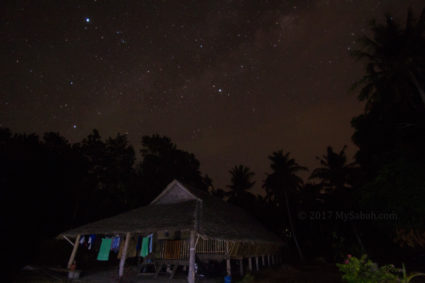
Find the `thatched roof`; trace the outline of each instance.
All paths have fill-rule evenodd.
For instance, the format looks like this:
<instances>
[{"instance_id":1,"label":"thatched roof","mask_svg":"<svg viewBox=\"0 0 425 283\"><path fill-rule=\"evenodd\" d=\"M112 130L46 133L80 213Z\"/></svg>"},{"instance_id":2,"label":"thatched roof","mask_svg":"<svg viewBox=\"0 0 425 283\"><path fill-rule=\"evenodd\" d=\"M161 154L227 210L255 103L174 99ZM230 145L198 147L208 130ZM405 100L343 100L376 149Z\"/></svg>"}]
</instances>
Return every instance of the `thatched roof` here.
<instances>
[{"instance_id":1,"label":"thatched roof","mask_svg":"<svg viewBox=\"0 0 425 283\"><path fill-rule=\"evenodd\" d=\"M105 219L76 228L60 234L60 236L75 236L79 234L122 234L128 232L145 234L160 231L196 230L203 238L240 241L263 242L278 244L282 243L278 237L265 229L257 220L252 218L244 211L206 193L182 184L177 181L173 181L167 187L150 205L129 211L110 218Z\"/></svg>"}]
</instances>

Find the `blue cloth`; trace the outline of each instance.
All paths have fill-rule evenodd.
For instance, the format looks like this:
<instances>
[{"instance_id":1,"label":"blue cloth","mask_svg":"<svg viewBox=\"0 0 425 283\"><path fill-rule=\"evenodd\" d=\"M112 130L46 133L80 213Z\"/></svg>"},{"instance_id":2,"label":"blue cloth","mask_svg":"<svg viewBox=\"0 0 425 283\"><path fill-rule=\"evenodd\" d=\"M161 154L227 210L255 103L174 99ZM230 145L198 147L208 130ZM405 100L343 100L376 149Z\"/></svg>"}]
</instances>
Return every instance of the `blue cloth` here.
<instances>
[{"instance_id":1,"label":"blue cloth","mask_svg":"<svg viewBox=\"0 0 425 283\"><path fill-rule=\"evenodd\" d=\"M148 235L149 241L149 253L152 253L153 237L153 234L149 234L151 235Z\"/></svg>"},{"instance_id":2,"label":"blue cloth","mask_svg":"<svg viewBox=\"0 0 425 283\"><path fill-rule=\"evenodd\" d=\"M95 234L91 234L89 237L88 242L87 240L88 247L89 251L94 243L96 237Z\"/></svg>"},{"instance_id":3,"label":"blue cloth","mask_svg":"<svg viewBox=\"0 0 425 283\"><path fill-rule=\"evenodd\" d=\"M142 237L140 236L139 236L137 241L136 250L137 251L139 251L141 248L142 241Z\"/></svg>"},{"instance_id":4,"label":"blue cloth","mask_svg":"<svg viewBox=\"0 0 425 283\"><path fill-rule=\"evenodd\" d=\"M114 237L112 242L111 249L113 251L116 253L119 251L120 241L120 237L118 236L116 237Z\"/></svg>"}]
</instances>

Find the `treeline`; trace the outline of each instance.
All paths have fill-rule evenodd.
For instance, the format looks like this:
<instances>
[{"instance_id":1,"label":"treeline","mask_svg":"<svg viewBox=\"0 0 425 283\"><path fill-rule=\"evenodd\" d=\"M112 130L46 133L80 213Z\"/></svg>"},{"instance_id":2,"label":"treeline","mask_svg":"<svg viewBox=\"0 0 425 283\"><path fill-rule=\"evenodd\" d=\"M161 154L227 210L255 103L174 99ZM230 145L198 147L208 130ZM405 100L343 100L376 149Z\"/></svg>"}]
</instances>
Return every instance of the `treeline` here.
<instances>
[{"instance_id":1,"label":"treeline","mask_svg":"<svg viewBox=\"0 0 425 283\"><path fill-rule=\"evenodd\" d=\"M414 254L423 254L425 245L425 59L425 8L416 20L412 12L408 12L405 24L401 25L388 15L382 24L372 21L370 27L371 35L358 38L363 47L350 53L353 57L365 63L365 75L353 85L353 90L358 92L358 100L365 102L365 111L360 115L353 118L351 124L354 130L352 138L358 149L353 163L348 163L345 153L345 147L336 152L329 146L323 156L319 157L320 167L312 170L306 183L297 174L308 169L298 164L288 153L278 151L269 156L271 164L270 171L262 182L265 197L255 199L247 192L253 183L253 173L246 166L237 166L231 170L232 182L230 186L229 201L244 207L250 211L261 211L260 219L283 237L285 233L297 249L300 258L320 255L328 259L335 260L348 253L355 254L367 253L379 260L405 255L411 259Z\"/></svg>"},{"instance_id":2,"label":"treeline","mask_svg":"<svg viewBox=\"0 0 425 283\"><path fill-rule=\"evenodd\" d=\"M194 155L177 148L169 138L156 135L143 137L140 151L141 161L136 163L136 152L128 142L126 135L118 134L103 140L96 129L79 143L71 144L63 137L57 133L47 133L41 138L34 134L16 134L5 128L0 128L0 182L2 207L1 220L3 242L11 244L4 246L6 254L10 255L9 262L14 268L29 262L38 251L42 239L52 237L67 229L119 213L129 209L147 204L175 178L206 191L211 184L210 178L201 175L199 162Z\"/></svg>"},{"instance_id":3,"label":"treeline","mask_svg":"<svg viewBox=\"0 0 425 283\"><path fill-rule=\"evenodd\" d=\"M230 170L230 178L228 187L224 189L214 187L212 180L200 172L200 163L194 155L180 149L167 137L157 135L145 136L141 139L140 161L136 163L136 151L129 143L126 135L118 134L103 140L96 129L80 142L72 144L58 133L45 133L41 139L35 134L21 134L13 133L8 129L0 128L0 174L3 212L1 216L3 227L8 232L3 235L5 242L18 243L18 247L13 245L7 246L12 254L16 255L16 267L31 260L31 256L36 254L41 240L52 237L69 228L114 215L127 210L149 204L174 178L245 209L270 229L291 243L294 239L300 255L304 254L301 247L309 245L307 257L322 253L314 247L324 247L333 241L323 240L331 235L340 224L316 223L299 216L304 213L308 214L324 209L347 209L352 205L351 182L357 168L347 163L344 150L336 154L330 146L327 153L321 160L323 167L314 170L311 177L321 183L304 183L297 173L307 169L297 164L290 154L279 151L272 153L269 157L271 171L261 185L264 191L260 195L249 192L254 184L254 172L244 165L238 165ZM296 230L299 230L301 244L296 241ZM326 232L322 235L317 235L318 227ZM311 233L317 234L312 240ZM28 256L22 257L23 252Z\"/></svg>"}]
</instances>

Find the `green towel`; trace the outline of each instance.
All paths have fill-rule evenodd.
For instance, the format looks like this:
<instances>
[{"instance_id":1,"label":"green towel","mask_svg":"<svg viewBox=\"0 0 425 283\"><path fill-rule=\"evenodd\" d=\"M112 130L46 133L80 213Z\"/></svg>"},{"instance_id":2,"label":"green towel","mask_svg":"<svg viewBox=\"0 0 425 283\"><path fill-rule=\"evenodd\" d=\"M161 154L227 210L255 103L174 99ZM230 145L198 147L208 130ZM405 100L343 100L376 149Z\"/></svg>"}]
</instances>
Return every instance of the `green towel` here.
<instances>
[{"instance_id":1,"label":"green towel","mask_svg":"<svg viewBox=\"0 0 425 283\"><path fill-rule=\"evenodd\" d=\"M97 260L102 261L108 261L112 243L112 238L103 238L101 244L97 258Z\"/></svg>"},{"instance_id":2,"label":"green towel","mask_svg":"<svg viewBox=\"0 0 425 283\"><path fill-rule=\"evenodd\" d=\"M146 257L148 255L149 247L149 237L144 237L142 240L142 246L140 254L141 257Z\"/></svg>"}]
</instances>

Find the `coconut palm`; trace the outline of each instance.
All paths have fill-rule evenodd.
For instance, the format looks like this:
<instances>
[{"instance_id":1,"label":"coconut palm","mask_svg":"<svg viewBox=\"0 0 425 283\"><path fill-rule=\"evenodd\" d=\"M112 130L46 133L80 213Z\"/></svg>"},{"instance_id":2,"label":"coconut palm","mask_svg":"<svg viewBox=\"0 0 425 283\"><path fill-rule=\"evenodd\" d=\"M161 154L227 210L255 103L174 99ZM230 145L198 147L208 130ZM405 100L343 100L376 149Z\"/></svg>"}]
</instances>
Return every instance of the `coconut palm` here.
<instances>
[{"instance_id":1,"label":"coconut palm","mask_svg":"<svg viewBox=\"0 0 425 283\"><path fill-rule=\"evenodd\" d=\"M302 261L303 255L297 239L294 226L292 220L292 216L289 204L290 204L289 197L300 190L304 181L296 174L303 171L308 169L299 165L298 165L294 159L289 156L289 152L285 154L281 151L276 151L270 157L272 173L268 174L263 185L269 198L273 200L278 207L286 206L288 221L297 250Z\"/></svg>"},{"instance_id":2,"label":"coconut palm","mask_svg":"<svg viewBox=\"0 0 425 283\"><path fill-rule=\"evenodd\" d=\"M346 147L345 145L339 153L333 151L332 147L328 146L326 155L324 155L320 158L318 158L322 167L314 169L309 179L319 179L322 192L328 194L328 201L330 201L329 207L333 208L346 209L353 206L350 203L352 200L348 190L353 186L351 186L354 170L356 170L353 163L347 164L347 158L345 153ZM352 230L361 249L365 251L364 245L361 240L360 236L354 223L350 223Z\"/></svg>"},{"instance_id":3,"label":"coconut palm","mask_svg":"<svg viewBox=\"0 0 425 283\"><path fill-rule=\"evenodd\" d=\"M345 153L346 147L345 145L339 153L334 152L332 147L328 145L326 154L321 157L316 157L320 161L321 167L314 169L309 179L319 179L321 185L324 192L330 192L343 189L346 189L350 187L350 181L351 173L353 168L353 164L347 164L347 158Z\"/></svg>"},{"instance_id":4,"label":"coconut palm","mask_svg":"<svg viewBox=\"0 0 425 283\"><path fill-rule=\"evenodd\" d=\"M243 165L239 165L233 167L229 172L231 176L231 184L227 187L231 190L227 194L229 197L229 202L235 203L239 199L244 198L250 192L248 192L253 186L256 182L251 180L255 174L250 169L250 168Z\"/></svg>"},{"instance_id":5,"label":"coconut palm","mask_svg":"<svg viewBox=\"0 0 425 283\"><path fill-rule=\"evenodd\" d=\"M402 28L391 16L387 15L385 24L377 24L374 20L371 24L372 37L365 36L360 39L363 49L354 51L352 54L355 58L367 61L366 70L366 74L361 80L354 84L353 88L362 87L359 96L359 100L366 101L366 110L369 111L378 105L384 107L396 104L399 107L407 107L407 109L416 109L419 107L423 108L425 104L425 93L424 89L425 75L425 8L421 14L418 20L415 20L410 9L408 13L405 27Z\"/></svg>"}]
</instances>

